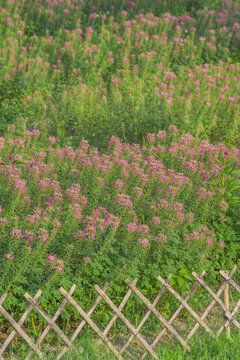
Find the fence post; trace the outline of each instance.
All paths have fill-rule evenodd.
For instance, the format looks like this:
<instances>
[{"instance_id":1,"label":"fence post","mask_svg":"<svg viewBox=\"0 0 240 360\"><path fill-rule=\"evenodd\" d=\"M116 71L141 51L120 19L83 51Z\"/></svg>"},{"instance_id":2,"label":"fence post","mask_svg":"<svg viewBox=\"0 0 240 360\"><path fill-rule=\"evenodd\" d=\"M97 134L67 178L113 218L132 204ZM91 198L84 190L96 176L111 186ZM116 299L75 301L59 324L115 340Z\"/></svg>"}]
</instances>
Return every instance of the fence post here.
<instances>
[{"instance_id":1,"label":"fence post","mask_svg":"<svg viewBox=\"0 0 240 360\"><path fill-rule=\"evenodd\" d=\"M224 289L224 303L228 311L229 309L229 286L228 281ZM225 330L227 338L228 340L230 337L230 322L228 322L227 327L226 325ZM229 273L227 270L226 272L227 276Z\"/></svg>"}]
</instances>

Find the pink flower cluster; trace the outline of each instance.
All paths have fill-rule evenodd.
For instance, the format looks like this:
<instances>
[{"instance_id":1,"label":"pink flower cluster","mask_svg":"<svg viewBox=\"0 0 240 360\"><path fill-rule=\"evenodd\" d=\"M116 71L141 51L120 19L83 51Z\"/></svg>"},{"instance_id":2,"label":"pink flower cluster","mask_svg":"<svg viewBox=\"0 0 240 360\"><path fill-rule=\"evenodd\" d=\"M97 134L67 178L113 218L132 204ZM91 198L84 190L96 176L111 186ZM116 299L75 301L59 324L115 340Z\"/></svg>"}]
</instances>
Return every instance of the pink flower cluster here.
<instances>
[{"instance_id":1,"label":"pink flower cluster","mask_svg":"<svg viewBox=\"0 0 240 360\"><path fill-rule=\"evenodd\" d=\"M156 236L157 241L165 243L167 242L167 236L163 234L158 234L160 235Z\"/></svg>"},{"instance_id":2,"label":"pink flower cluster","mask_svg":"<svg viewBox=\"0 0 240 360\"><path fill-rule=\"evenodd\" d=\"M39 228L38 232L37 230L38 238L41 239L41 240L44 244L47 240L49 236L48 230L43 228Z\"/></svg>"},{"instance_id":3,"label":"pink flower cluster","mask_svg":"<svg viewBox=\"0 0 240 360\"><path fill-rule=\"evenodd\" d=\"M88 257L83 257L85 267L86 266L90 263L90 258Z\"/></svg>"},{"instance_id":4,"label":"pink flower cluster","mask_svg":"<svg viewBox=\"0 0 240 360\"><path fill-rule=\"evenodd\" d=\"M142 238L144 239L139 239L138 241L142 246L144 248L150 247L150 244L147 238Z\"/></svg>"},{"instance_id":5,"label":"pink flower cluster","mask_svg":"<svg viewBox=\"0 0 240 360\"><path fill-rule=\"evenodd\" d=\"M5 254L6 258L12 261L13 261L14 258L13 253L14 252L9 252L11 253Z\"/></svg>"},{"instance_id":6,"label":"pink flower cluster","mask_svg":"<svg viewBox=\"0 0 240 360\"><path fill-rule=\"evenodd\" d=\"M128 207L132 208L133 205L130 199L130 196L126 194L122 193L123 194L117 194L115 202L116 203L123 206L127 208Z\"/></svg>"},{"instance_id":7,"label":"pink flower cluster","mask_svg":"<svg viewBox=\"0 0 240 360\"><path fill-rule=\"evenodd\" d=\"M94 212L93 210L91 215L90 216L86 216L83 222L84 224L84 229L82 230L78 230L74 236L83 239L90 240L88 239L93 239L96 237L98 229L102 232L106 231L106 229L110 226L111 226L115 229L117 229L120 223L120 219L112 214L108 213L106 209L107 208L99 207Z\"/></svg>"},{"instance_id":8,"label":"pink flower cluster","mask_svg":"<svg viewBox=\"0 0 240 360\"><path fill-rule=\"evenodd\" d=\"M51 253L51 254L48 255L48 257L47 264L52 265L53 265L53 268L56 269L57 272L61 272L64 268L64 263L61 259L57 258L56 257L55 255Z\"/></svg>"},{"instance_id":9,"label":"pink flower cluster","mask_svg":"<svg viewBox=\"0 0 240 360\"><path fill-rule=\"evenodd\" d=\"M198 188L197 191L197 195L199 195L200 202L201 201L202 201L208 198L212 199L214 194L213 193L213 192L207 190L207 189L200 187L202 188Z\"/></svg>"}]
</instances>

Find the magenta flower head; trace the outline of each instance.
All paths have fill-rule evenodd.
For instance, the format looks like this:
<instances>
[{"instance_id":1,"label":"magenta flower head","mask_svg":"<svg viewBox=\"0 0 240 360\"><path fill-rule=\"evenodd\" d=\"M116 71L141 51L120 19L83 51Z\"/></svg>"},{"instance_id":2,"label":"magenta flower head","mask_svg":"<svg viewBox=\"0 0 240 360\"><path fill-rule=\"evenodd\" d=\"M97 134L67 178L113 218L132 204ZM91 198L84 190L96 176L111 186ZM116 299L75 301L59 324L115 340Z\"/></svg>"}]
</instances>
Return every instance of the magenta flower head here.
<instances>
[{"instance_id":1,"label":"magenta flower head","mask_svg":"<svg viewBox=\"0 0 240 360\"><path fill-rule=\"evenodd\" d=\"M228 152L224 152L224 159L228 158L229 154Z\"/></svg>"},{"instance_id":2,"label":"magenta flower head","mask_svg":"<svg viewBox=\"0 0 240 360\"><path fill-rule=\"evenodd\" d=\"M9 155L8 158L11 162L12 159L12 155Z\"/></svg>"},{"instance_id":3,"label":"magenta flower head","mask_svg":"<svg viewBox=\"0 0 240 360\"><path fill-rule=\"evenodd\" d=\"M90 261L90 258L88 257L83 257L85 267L86 266L87 266Z\"/></svg>"},{"instance_id":4,"label":"magenta flower head","mask_svg":"<svg viewBox=\"0 0 240 360\"><path fill-rule=\"evenodd\" d=\"M51 138L51 135L48 139L48 141L54 145L56 142L56 141L55 137L52 136Z\"/></svg>"},{"instance_id":5,"label":"magenta flower head","mask_svg":"<svg viewBox=\"0 0 240 360\"><path fill-rule=\"evenodd\" d=\"M168 128L169 133L170 132L174 132L176 134L178 130L176 126L172 125L171 124Z\"/></svg>"},{"instance_id":6,"label":"magenta flower head","mask_svg":"<svg viewBox=\"0 0 240 360\"><path fill-rule=\"evenodd\" d=\"M7 258L8 259L12 261L13 261L14 257L12 252L8 253L10 254L5 254L5 255Z\"/></svg>"},{"instance_id":7,"label":"magenta flower head","mask_svg":"<svg viewBox=\"0 0 240 360\"><path fill-rule=\"evenodd\" d=\"M90 15L90 19L95 19L99 16L95 13L93 13Z\"/></svg>"}]
</instances>

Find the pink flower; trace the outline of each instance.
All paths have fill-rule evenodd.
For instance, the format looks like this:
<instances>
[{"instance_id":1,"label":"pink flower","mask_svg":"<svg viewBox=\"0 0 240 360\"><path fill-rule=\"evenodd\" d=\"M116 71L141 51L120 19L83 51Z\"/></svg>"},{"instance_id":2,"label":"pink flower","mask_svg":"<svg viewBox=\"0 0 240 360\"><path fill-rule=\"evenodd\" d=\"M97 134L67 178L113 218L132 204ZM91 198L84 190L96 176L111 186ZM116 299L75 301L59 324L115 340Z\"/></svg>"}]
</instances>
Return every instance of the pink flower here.
<instances>
[{"instance_id":1,"label":"pink flower","mask_svg":"<svg viewBox=\"0 0 240 360\"><path fill-rule=\"evenodd\" d=\"M228 208L228 205L223 199L220 204L217 205L221 208L221 210L225 212Z\"/></svg>"},{"instance_id":2,"label":"pink flower","mask_svg":"<svg viewBox=\"0 0 240 360\"><path fill-rule=\"evenodd\" d=\"M138 242L143 246L141 247L146 248L150 246L150 244L146 238L142 239L139 239Z\"/></svg>"},{"instance_id":3,"label":"pink flower","mask_svg":"<svg viewBox=\"0 0 240 360\"><path fill-rule=\"evenodd\" d=\"M101 186L105 186L105 182L104 178L98 177L97 178L97 179L99 182Z\"/></svg>"},{"instance_id":4,"label":"pink flower","mask_svg":"<svg viewBox=\"0 0 240 360\"><path fill-rule=\"evenodd\" d=\"M225 245L223 241L221 239L219 242L220 249L223 250L224 250Z\"/></svg>"},{"instance_id":5,"label":"pink flower","mask_svg":"<svg viewBox=\"0 0 240 360\"><path fill-rule=\"evenodd\" d=\"M52 253L48 255L48 258L47 263L51 265L54 265L53 268L56 269L57 272L61 272L64 268L64 262L60 259L56 258L56 256Z\"/></svg>"},{"instance_id":6,"label":"pink flower","mask_svg":"<svg viewBox=\"0 0 240 360\"><path fill-rule=\"evenodd\" d=\"M14 257L12 252L8 253L10 254L5 254L5 255L9 260L13 261Z\"/></svg>"},{"instance_id":7,"label":"pink flower","mask_svg":"<svg viewBox=\"0 0 240 360\"><path fill-rule=\"evenodd\" d=\"M61 259L57 259L56 265L52 268L55 268L57 272L61 272L64 268L64 263Z\"/></svg>"},{"instance_id":8,"label":"pink flower","mask_svg":"<svg viewBox=\"0 0 240 360\"><path fill-rule=\"evenodd\" d=\"M200 262L203 262L205 259L205 254L201 254L200 257Z\"/></svg>"},{"instance_id":9,"label":"pink flower","mask_svg":"<svg viewBox=\"0 0 240 360\"><path fill-rule=\"evenodd\" d=\"M155 225L155 226L159 226L161 222L160 218L158 217L154 217L151 219L151 223Z\"/></svg>"},{"instance_id":10,"label":"pink flower","mask_svg":"<svg viewBox=\"0 0 240 360\"><path fill-rule=\"evenodd\" d=\"M137 187L133 189L134 193L135 194L139 196L140 198L142 196L143 192L142 188Z\"/></svg>"},{"instance_id":11,"label":"pink flower","mask_svg":"<svg viewBox=\"0 0 240 360\"><path fill-rule=\"evenodd\" d=\"M129 195L123 194L117 194L117 197L115 202L120 204L121 205L127 207L131 207L131 209L133 205L130 199Z\"/></svg>"},{"instance_id":12,"label":"pink flower","mask_svg":"<svg viewBox=\"0 0 240 360\"><path fill-rule=\"evenodd\" d=\"M57 218L54 218L56 219L52 222L55 223L57 226L59 230L61 228L61 224Z\"/></svg>"},{"instance_id":13,"label":"pink flower","mask_svg":"<svg viewBox=\"0 0 240 360\"><path fill-rule=\"evenodd\" d=\"M148 134L146 138L148 142L151 142L153 144L155 142L156 138L154 134Z\"/></svg>"},{"instance_id":14,"label":"pink flower","mask_svg":"<svg viewBox=\"0 0 240 360\"><path fill-rule=\"evenodd\" d=\"M126 57L123 57L122 61L124 65L128 64L129 62L129 61L128 57L124 56Z\"/></svg>"},{"instance_id":15,"label":"pink flower","mask_svg":"<svg viewBox=\"0 0 240 360\"><path fill-rule=\"evenodd\" d=\"M115 77L117 78L112 79L112 83L117 84L121 84L123 82L119 77Z\"/></svg>"},{"instance_id":16,"label":"pink flower","mask_svg":"<svg viewBox=\"0 0 240 360\"><path fill-rule=\"evenodd\" d=\"M138 232L138 225L135 223L129 223L128 225L127 223L126 229L127 227L127 231L132 232Z\"/></svg>"},{"instance_id":17,"label":"pink flower","mask_svg":"<svg viewBox=\"0 0 240 360\"><path fill-rule=\"evenodd\" d=\"M167 240L167 236L163 234L159 234L159 236L156 236L156 239L160 242L164 242L165 244Z\"/></svg>"},{"instance_id":18,"label":"pink flower","mask_svg":"<svg viewBox=\"0 0 240 360\"><path fill-rule=\"evenodd\" d=\"M165 131L159 131L156 136L157 138L161 140L167 137L167 135Z\"/></svg>"},{"instance_id":19,"label":"pink flower","mask_svg":"<svg viewBox=\"0 0 240 360\"><path fill-rule=\"evenodd\" d=\"M48 137L48 141L53 144L57 143L56 142L56 141L55 137L51 136L53 137Z\"/></svg>"},{"instance_id":20,"label":"pink flower","mask_svg":"<svg viewBox=\"0 0 240 360\"><path fill-rule=\"evenodd\" d=\"M172 125L171 124L168 128L168 131L171 132L173 130L174 133L176 134L178 130L176 126Z\"/></svg>"},{"instance_id":21,"label":"pink flower","mask_svg":"<svg viewBox=\"0 0 240 360\"><path fill-rule=\"evenodd\" d=\"M14 238L16 238L21 239L22 235L22 233L20 229L13 229L10 233L10 235Z\"/></svg>"},{"instance_id":22,"label":"pink flower","mask_svg":"<svg viewBox=\"0 0 240 360\"><path fill-rule=\"evenodd\" d=\"M208 245L212 246L214 244L214 240L210 237L207 237L207 241L206 239Z\"/></svg>"},{"instance_id":23,"label":"pink flower","mask_svg":"<svg viewBox=\"0 0 240 360\"><path fill-rule=\"evenodd\" d=\"M38 232L37 230L38 238L41 239L44 244L47 240L49 235L47 230L43 228L39 228Z\"/></svg>"},{"instance_id":24,"label":"pink flower","mask_svg":"<svg viewBox=\"0 0 240 360\"><path fill-rule=\"evenodd\" d=\"M99 16L95 13L93 13L90 15L90 19L95 19Z\"/></svg>"},{"instance_id":25,"label":"pink flower","mask_svg":"<svg viewBox=\"0 0 240 360\"><path fill-rule=\"evenodd\" d=\"M84 264L86 267L89 263L90 262L90 258L88 257L83 257L84 263Z\"/></svg>"}]
</instances>

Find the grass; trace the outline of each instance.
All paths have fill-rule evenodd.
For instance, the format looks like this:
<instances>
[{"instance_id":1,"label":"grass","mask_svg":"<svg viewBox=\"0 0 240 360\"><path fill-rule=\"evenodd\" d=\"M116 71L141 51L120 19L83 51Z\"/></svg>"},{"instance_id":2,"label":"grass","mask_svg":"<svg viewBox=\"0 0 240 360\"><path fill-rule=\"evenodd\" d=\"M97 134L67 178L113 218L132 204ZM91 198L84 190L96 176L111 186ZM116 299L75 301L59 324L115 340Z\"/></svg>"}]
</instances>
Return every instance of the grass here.
<instances>
[{"instance_id":1,"label":"grass","mask_svg":"<svg viewBox=\"0 0 240 360\"><path fill-rule=\"evenodd\" d=\"M207 360L211 359L216 360L228 360L233 359L237 360L240 359L240 334L236 332L233 332L229 340L226 338L225 334L221 334L215 341L207 334L197 337L192 338L190 342L191 350L189 354L180 344L176 344L175 341L169 342L166 344L161 344L156 350L159 360ZM113 360L117 359L107 347L106 345L99 344L99 340L94 339L91 337L87 336L78 341L75 345L76 349L72 352L68 351L62 358L64 360ZM52 353L44 353L44 360L51 360L56 359L56 355ZM129 359L131 358L125 351L123 355L123 359ZM145 359L150 360L152 356L148 355ZM133 359L141 359L137 356L134 356ZM37 360L37 357L33 358Z\"/></svg>"}]
</instances>

